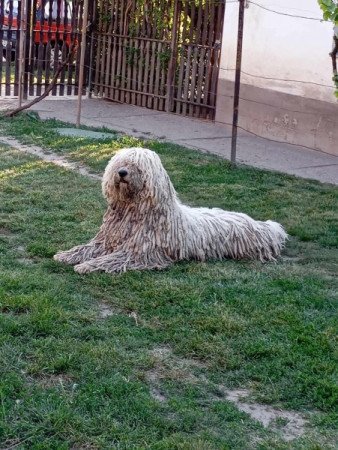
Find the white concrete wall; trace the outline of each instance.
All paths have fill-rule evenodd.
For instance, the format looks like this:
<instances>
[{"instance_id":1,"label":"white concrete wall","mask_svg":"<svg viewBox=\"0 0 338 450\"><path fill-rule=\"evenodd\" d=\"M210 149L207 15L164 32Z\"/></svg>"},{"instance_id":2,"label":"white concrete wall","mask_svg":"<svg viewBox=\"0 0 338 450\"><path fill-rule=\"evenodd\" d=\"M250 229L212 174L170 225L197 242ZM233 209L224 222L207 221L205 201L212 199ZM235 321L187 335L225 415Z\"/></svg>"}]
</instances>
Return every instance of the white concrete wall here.
<instances>
[{"instance_id":1,"label":"white concrete wall","mask_svg":"<svg viewBox=\"0 0 338 450\"><path fill-rule=\"evenodd\" d=\"M338 101L333 96L332 65L329 53L332 48L333 25L329 23L279 15L262 9L250 2L245 13L242 70L252 75L242 74L242 82L254 86L271 89L308 98L322 100L334 103ZM223 38L220 77L224 79L233 80L236 57L236 47L239 3L232 0L228 0L226 7ZM321 19L322 15L316 0L253 0L257 3L268 8L285 13ZM279 81L261 78L260 77L291 80L297 81Z\"/></svg>"}]
</instances>

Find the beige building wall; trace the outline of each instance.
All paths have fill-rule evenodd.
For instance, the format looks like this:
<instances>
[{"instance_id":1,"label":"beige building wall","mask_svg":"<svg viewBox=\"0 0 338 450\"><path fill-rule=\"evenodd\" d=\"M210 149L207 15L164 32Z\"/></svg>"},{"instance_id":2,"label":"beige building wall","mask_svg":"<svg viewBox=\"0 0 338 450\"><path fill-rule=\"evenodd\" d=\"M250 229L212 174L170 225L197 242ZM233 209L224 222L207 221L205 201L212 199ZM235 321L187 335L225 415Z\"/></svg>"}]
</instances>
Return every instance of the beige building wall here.
<instances>
[{"instance_id":1,"label":"beige building wall","mask_svg":"<svg viewBox=\"0 0 338 450\"><path fill-rule=\"evenodd\" d=\"M335 97L332 79L332 66L329 54L332 48L333 25L313 18L321 19L321 13L316 0L257 0L249 2L245 12L242 70L242 82L240 108L240 126L265 137L308 146L319 150L338 155L338 103ZM232 119L233 85L236 56L238 16L238 2L228 1L225 14L220 73L216 110L216 121L230 123ZM290 15L302 16L310 19L289 16ZM264 9L276 10L276 13Z\"/></svg>"}]
</instances>

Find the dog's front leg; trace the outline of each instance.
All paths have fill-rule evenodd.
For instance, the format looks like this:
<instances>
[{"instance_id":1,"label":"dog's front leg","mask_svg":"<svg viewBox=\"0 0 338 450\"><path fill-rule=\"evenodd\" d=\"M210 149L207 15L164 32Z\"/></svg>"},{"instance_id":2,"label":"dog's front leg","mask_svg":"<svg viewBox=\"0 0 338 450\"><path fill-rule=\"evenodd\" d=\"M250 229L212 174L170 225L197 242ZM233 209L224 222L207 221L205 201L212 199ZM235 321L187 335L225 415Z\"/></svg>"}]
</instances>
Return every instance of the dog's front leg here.
<instances>
[{"instance_id":1,"label":"dog's front leg","mask_svg":"<svg viewBox=\"0 0 338 450\"><path fill-rule=\"evenodd\" d=\"M102 255L106 253L106 250L102 242L91 241L88 244L76 246L67 251L59 252L53 256L56 261L71 265L79 264L97 257Z\"/></svg>"},{"instance_id":2,"label":"dog's front leg","mask_svg":"<svg viewBox=\"0 0 338 450\"><path fill-rule=\"evenodd\" d=\"M112 253L92 259L81 264L75 265L74 270L80 274L84 274L92 272L101 271L108 273L120 273L129 270L160 269L163 269L169 266L172 262L171 260L162 256L163 257L154 258L154 254L150 255L137 255L121 250L119 250Z\"/></svg>"},{"instance_id":3,"label":"dog's front leg","mask_svg":"<svg viewBox=\"0 0 338 450\"><path fill-rule=\"evenodd\" d=\"M129 265L130 256L125 253L121 251L116 251L116 252L91 259L87 260L80 264L75 265L74 270L80 274L84 274L94 272L101 271L109 273L118 273L126 271Z\"/></svg>"}]
</instances>

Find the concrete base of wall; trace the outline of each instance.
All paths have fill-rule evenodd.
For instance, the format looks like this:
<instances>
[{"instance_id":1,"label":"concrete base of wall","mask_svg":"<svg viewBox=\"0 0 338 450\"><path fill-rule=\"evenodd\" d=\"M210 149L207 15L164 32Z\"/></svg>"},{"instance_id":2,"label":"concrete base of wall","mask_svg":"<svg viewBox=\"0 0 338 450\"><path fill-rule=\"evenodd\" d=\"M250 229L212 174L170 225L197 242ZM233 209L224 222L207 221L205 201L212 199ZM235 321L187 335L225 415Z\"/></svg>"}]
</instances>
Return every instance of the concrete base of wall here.
<instances>
[{"instance_id":1,"label":"concrete base of wall","mask_svg":"<svg viewBox=\"0 0 338 450\"><path fill-rule=\"evenodd\" d=\"M239 125L247 130L260 136L284 142L305 146L338 156L338 104L319 101L243 84L241 85L239 113ZM234 83L220 78L218 86L216 113L216 122L232 124Z\"/></svg>"}]
</instances>

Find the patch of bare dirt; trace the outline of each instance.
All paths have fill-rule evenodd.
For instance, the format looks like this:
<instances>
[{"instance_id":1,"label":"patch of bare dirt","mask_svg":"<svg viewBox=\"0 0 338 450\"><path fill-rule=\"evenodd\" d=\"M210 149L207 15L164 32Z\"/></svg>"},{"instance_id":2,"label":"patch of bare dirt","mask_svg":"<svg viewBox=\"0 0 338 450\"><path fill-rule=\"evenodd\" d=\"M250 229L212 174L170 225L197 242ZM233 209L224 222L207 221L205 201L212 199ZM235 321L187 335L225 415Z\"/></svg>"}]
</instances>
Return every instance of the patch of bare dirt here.
<instances>
[{"instance_id":1,"label":"patch of bare dirt","mask_svg":"<svg viewBox=\"0 0 338 450\"><path fill-rule=\"evenodd\" d=\"M166 396L161 386L162 380L170 380L190 383L194 384L200 381L198 377L194 375L191 371L193 367L205 367L202 363L191 359L180 358L173 354L171 348L167 346L159 346L161 347L156 347L149 352L154 360L154 366L146 372L146 379L148 382L151 396L156 400L162 403L167 400Z\"/></svg>"},{"instance_id":2,"label":"patch of bare dirt","mask_svg":"<svg viewBox=\"0 0 338 450\"><path fill-rule=\"evenodd\" d=\"M91 173L90 173L86 167L79 163L74 163L69 161L64 157L48 151L48 153L42 148L38 146L34 145L24 145L14 138L1 136L0 138L0 142L4 143L19 151L33 155L41 159L46 162L56 165L69 170L75 171L87 177L97 180L101 180L101 176Z\"/></svg>"},{"instance_id":3,"label":"patch of bare dirt","mask_svg":"<svg viewBox=\"0 0 338 450\"><path fill-rule=\"evenodd\" d=\"M148 353L151 353L149 354L160 360L163 360L170 357L172 355L172 351L170 347L164 346L160 347L156 347Z\"/></svg>"},{"instance_id":4,"label":"patch of bare dirt","mask_svg":"<svg viewBox=\"0 0 338 450\"><path fill-rule=\"evenodd\" d=\"M98 318L101 319L105 319L112 316L117 315L121 313L122 312L114 308L110 305L106 303L102 302L98 304Z\"/></svg>"},{"instance_id":5,"label":"patch of bare dirt","mask_svg":"<svg viewBox=\"0 0 338 450\"><path fill-rule=\"evenodd\" d=\"M59 387L63 388L70 387L74 390L78 386L71 377L65 374L46 374L39 376L29 377L29 382L32 383L37 384L43 388Z\"/></svg>"},{"instance_id":6,"label":"patch of bare dirt","mask_svg":"<svg viewBox=\"0 0 338 450\"><path fill-rule=\"evenodd\" d=\"M199 379L193 374L187 371L180 368L175 367L171 367L168 365L164 365L161 367L157 366L146 373L146 378L149 382L154 384L163 381L161 380L182 381L187 382L192 384L199 382Z\"/></svg>"},{"instance_id":7,"label":"patch of bare dirt","mask_svg":"<svg viewBox=\"0 0 338 450\"><path fill-rule=\"evenodd\" d=\"M244 389L229 389L221 385L215 386L207 379L203 373L191 373L194 368L202 369L206 367L203 362L193 359L181 358L173 354L171 349L167 346L153 348L149 353L154 359L154 366L146 374L146 379L149 385L150 393L154 399L162 403L168 400L161 386L162 380L177 380L192 383L200 383L212 387L216 387L226 400L231 402L241 411L245 412L253 419L259 422L266 428L279 434L286 441L291 441L305 434L307 422L305 418L297 412L284 410L267 405L251 402L249 398L251 391ZM210 395L210 401L220 401L219 397Z\"/></svg>"},{"instance_id":8,"label":"patch of bare dirt","mask_svg":"<svg viewBox=\"0 0 338 450\"><path fill-rule=\"evenodd\" d=\"M197 361L178 357L172 353L171 347L163 346L161 347L157 347L150 351L150 354L155 360L154 368L147 372L147 376L148 380L154 382L161 379L180 380L184 380L193 383L199 381L191 371L192 367L205 367L202 363Z\"/></svg>"},{"instance_id":9,"label":"patch of bare dirt","mask_svg":"<svg viewBox=\"0 0 338 450\"><path fill-rule=\"evenodd\" d=\"M153 398L157 401L161 403L165 403L167 401L167 397L163 394L161 390L153 386L151 386L150 389L150 393Z\"/></svg>"},{"instance_id":10,"label":"patch of bare dirt","mask_svg":"<svg viewBox=\"0 0 338 450\"><path fill-rule=\"evenodd\" d=\"M261 423L265 428L269 428L274 431L279 432L285 441L290 441L304 435L305 431L306 421L299 413L275 408L271 406L257 403L245 401L251 393L250 391L245 389L231 390L227 389L223 386L219 386L219 389L224 395L227 400L235 404L238 409L248 414L253 419Z\"/></svg>"},{"instance_id":11,"label":"patch of bare dirt","mask_svg":"<svg viewBox=\"0 0 338 450\"><path fill-rule=\"evenodd\" d=\"M18 258L17 261L22 264L25 265L32 265L36 264L36 261L30 258L24 257L20 258Z\"/></svg>"},{"instance_id":12,"label":"patch of bare dirt","mask_svg":"<svg viewBox=\"0 0 338 450\"><path fill-rule=\"evenodd\" d=\"M159 360L163 362L164 361L169 360L176 367L184 369L190 369L193 367L200 368L204 368L207 366L203 362L198 360L187 358L183 358L173 354L171 348L168 346L160 346L155 348L149 352L154 358Z\"/></svg>"},{"instance_id":13,"label":"patch of bare dirt","mask_svg":"<svg viewBox=\"0 0 338 450\"><path fill-rule=\"evenodd\" d=\"M27 265L26 266L37 264L39 262L40 258L36 257L30 257L26 252L26 250L24 246L20 245L15 248L16 253L20 256L17 258L17 262L23 265Z\"/></svg>"}]
</instances>

